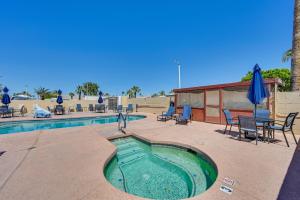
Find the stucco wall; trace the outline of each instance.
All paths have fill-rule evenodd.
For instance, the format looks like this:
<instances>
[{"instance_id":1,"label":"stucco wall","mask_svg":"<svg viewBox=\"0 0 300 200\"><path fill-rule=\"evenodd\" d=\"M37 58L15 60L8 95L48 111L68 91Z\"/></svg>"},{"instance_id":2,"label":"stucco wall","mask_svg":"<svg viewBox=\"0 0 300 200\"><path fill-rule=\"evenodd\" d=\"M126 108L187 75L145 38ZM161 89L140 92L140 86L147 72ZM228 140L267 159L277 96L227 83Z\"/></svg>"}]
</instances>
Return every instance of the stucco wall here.
<instances>
[{"instance_id":1,"label":"stucco wall","mask_svg":"<svg viewBox=\"0 0 300 200\"><path fill-rule=\"evenodd\" d=\"M279 119L283 120L286 115L291 112L300 112L300 92L278 92L276 96L276 117ZM300 135L300 116L299 114L296 120L294 129L296 134Z\"/></svg>"},{"instance_id":2,"label":"stucco wall","mask_svg":"<svg viewBox=\"0 0 300 200\"><path fill-rule=\"evenodd\" d=\"M164 111L167 111L168 108L170 103L170 97L141 97L137 98L132 98L127 100L127 103L130 104L137 105L137 111L140 112L145 112L150 113L159 114Z\"/></svg>"},{"instance_id":3,"label":"stucco wall","mask_svg":"<svg viewBox=\"0 0 300 200\"><path fill-rule=\"evenodd\" d=\"M10 106L14 107L18 107L20 105L24 105L27 109L28 113L32 113L33 107L36 103L37 104L41 107L47 109L47 106L53 107L58 104L55 102L57 101L45 100L13 100L10 105ZM74 107L77 105L75 104L81 104L83 108L84 107L88 107L89 104L97 104L97 100L79 100L75 99L77 100L64 100L63 104L62 104L65 108Z\"/></svg>"}]
</instances>

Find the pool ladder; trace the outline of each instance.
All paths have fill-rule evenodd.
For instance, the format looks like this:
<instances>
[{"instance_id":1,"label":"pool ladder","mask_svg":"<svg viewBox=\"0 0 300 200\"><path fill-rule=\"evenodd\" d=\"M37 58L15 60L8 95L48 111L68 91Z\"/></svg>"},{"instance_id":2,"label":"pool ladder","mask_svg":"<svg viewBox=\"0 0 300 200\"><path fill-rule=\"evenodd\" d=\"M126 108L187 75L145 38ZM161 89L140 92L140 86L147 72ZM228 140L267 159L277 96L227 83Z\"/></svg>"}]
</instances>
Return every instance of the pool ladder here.
<instances>
[{"instance_id":1,"label":"pool ladder","mask_svg":"<svg viewBox=\"0 0 300 200\"><path fill-rule=\"evenodd\" d=\"M127 125L128 112L127 111L125 117L122 112L119 112L117 120L118 122L118 130L123 132L123 129L125 129ZM121 124L123 120L123 127Z\"/></svg>"}]
</instances>

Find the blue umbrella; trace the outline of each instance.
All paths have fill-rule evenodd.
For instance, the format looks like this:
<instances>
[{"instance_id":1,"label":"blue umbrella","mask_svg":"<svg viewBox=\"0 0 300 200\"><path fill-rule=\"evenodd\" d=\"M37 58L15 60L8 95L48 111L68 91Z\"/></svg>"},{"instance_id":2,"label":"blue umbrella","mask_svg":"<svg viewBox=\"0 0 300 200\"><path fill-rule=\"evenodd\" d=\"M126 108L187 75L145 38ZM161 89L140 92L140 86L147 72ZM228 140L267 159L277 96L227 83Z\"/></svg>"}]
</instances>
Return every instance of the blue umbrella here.
<instances>
[{"instance_id":1,"label":"blue umbrella","mask_svg":"<svg viewBox=\"0 0 300 200\"><path fill-rule=\"evenodd\" d=\"M103 103L103 99L102 96L103 94L100 90L99 95L98 102L99 104Z\"/></svg>"},{"instance_id":2,"label":"blue umbrella","mask_svg":"<svg viewBox=\"0 0 300 200\"><path fill-rule=\"evenodd\" d=\"M4 93L2 97L2 98L1 102L7 106L7 105L11 103L10 96L8 95L8 91L9 91L7 87L4 87L3 91Z\"/></svg>"},{"instance_id":3,"label":"blue umbrella","mask_svg":"<svg viewBox=\"0 0 300 200\"><path fill-rule=\"evenodd\" d=\"M63 103L63 99L61 95L62 93L62 91L60 90L58 90L58 96L56 101L58 104L62 104Z\"/></svg>"},{"instance_id":4,"label":"blue umbrella","mask_svg":"<svg viewBox=\"0 0 300 200\"><path fill-rule=\"evenodd\" d=\"M261 73L261 70L258 64L256 64L253 70L253 75L250 87L249 88L247 97L255 106L255 115L254 115L256 118L256 113L257 105L262 103L264 99L270 96L269 92L267 88L264 83L264 80Z\"/></svg>"}]
</instances>

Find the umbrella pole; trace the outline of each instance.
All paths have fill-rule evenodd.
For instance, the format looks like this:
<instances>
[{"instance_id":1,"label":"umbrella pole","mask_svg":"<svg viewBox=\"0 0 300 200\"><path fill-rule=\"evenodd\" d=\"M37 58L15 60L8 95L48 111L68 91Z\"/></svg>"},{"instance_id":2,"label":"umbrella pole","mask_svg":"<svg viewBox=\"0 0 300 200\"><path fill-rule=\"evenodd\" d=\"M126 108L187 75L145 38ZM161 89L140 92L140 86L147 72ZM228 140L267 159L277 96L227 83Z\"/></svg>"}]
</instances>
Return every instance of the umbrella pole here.
<instances>
[{"instance_id":1,"label":"umbrella pole","mask_svg":"<svg viewBox=\"0 0 300 200\"><path fill-rule=\"evenodd\" d=\"M255 104L254 117L256 118L257 105L258 104Z\"/></svg>"}]
</instances>

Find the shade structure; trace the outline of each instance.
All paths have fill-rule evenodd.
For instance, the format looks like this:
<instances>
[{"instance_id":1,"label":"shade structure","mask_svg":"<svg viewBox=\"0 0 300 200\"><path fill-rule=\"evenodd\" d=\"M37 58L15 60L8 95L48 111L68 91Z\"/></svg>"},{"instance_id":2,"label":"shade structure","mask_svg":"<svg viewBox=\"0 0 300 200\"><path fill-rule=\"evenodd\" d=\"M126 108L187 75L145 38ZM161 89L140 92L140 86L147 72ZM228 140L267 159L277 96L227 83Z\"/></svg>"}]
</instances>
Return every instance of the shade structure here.
<instances>
[{"instance_id":1,"label":"shade structure","mask_svg":"<svg viewBox=\"0 0 300 200\"><path fill-rule=\"evenodd\" d=\"M56 101L58 104L62 104L63 103L63 99L61 95L62 93L62 91L60 90L58 90L58 96Z\"/></svg>"},{"instance_id":2,"label":"shade structure","mask_svg":"<svg viewBox=\"0 0 300 200\"><path fill-rule=\"evenodd\" d=\"M102 96L103 94L100 90L99 95L98 102L99 104L103 103L103 99Z\"/></svg>"},{"instance_id":3,"label":"shade structure","mask_svg":"<svg viewBox=\"0 0 300 200\"><path fill-rule=\"evenodd\" d=\"M261 73L261 70L258 64L257 63L253 69L253 74L250 86L249 87L247 98L251 101L249 102L253 103L255 106L255 116L256 118L256 113L257 105L262 103L264 99L270 96L270 94L264 82L264 80Z\"/></svg>"},{"instance_id":4,"label":"shade structure","mask_svg":"<svg viewBox=\"0 0 300 200\"><path fill-rule=\"evenodd\" d=\"M9 91L7 87L4 87L3 91L4 93L2 97L2 98L1 102L6 105L10 104L11 102L10 96L8 95L8 91Z\"/></svg>"}]
</instances>

